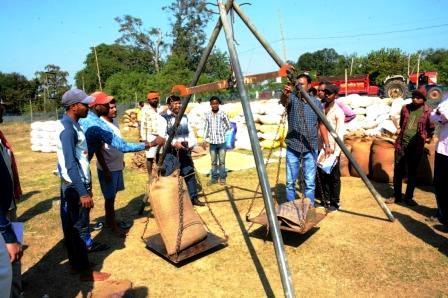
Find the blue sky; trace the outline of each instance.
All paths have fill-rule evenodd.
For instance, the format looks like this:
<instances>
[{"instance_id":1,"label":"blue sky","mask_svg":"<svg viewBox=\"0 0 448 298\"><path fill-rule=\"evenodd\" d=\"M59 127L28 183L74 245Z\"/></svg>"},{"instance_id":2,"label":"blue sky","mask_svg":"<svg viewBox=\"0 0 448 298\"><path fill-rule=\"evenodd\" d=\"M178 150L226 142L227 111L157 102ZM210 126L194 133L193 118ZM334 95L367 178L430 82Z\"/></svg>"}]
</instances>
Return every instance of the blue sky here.
<instances>
[{"instance_id":1,"label":"blue sky","mask_svg":"<svg viewBox=\"0 0 448 298\"><path fill-rule=\"evenodd\" d=\"M448 0L422 0L393 1L389 0L363 1L348 0L344 1L317 0L313 1L296 0L258 1L252 0L252 5L242 6L247 16L283 59L285 47L287 59L296 61L301 54L325 48L333 48L340 54L356 53L362 55L382 47L399 48L408 53L428 48L448 48ZM0 72L18 72L31 79L36 71L42 70L48 64L55 64L69 72L71 80L76 72L83 68L83 63L90 47L102 43L112 43L119 37L118 26L113 17L127 14L141 18L146 27L160 27L165 34L169 32L169 15L160 9L172 1L164 0L74 0L70 1L60 0L0 0ZM236 15L234 25L238 51L243 71L247 74L275 70L276 66ZM217 43L218 48L226 51L226 44L222 31ZM209 36L219 15L214 15L207 30ZM282 43L281 26L285 37Z\"/></svg>"}]
</instances>

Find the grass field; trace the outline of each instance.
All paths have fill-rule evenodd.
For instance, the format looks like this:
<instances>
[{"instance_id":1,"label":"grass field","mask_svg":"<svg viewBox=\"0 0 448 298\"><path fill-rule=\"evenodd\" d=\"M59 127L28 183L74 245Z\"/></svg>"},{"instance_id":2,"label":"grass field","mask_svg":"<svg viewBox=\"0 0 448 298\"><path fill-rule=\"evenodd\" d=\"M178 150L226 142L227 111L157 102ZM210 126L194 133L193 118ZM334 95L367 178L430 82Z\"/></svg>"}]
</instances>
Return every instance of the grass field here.
<instances>
[{"instance_id":1,"label":"grass field","mask_svg":"<svg viewBox=\"0 0 448 298\"><path fill-rule=\"evenodd\" d=\"M448 297L448 234L440 229L425 222L424 218L435 213L435 199L430 189L416 189L415 198L420 205L412 208L393 204L391 209L397 221L390 223L359 178L342 178L342 210L328 215L316 228L306 235L283 233L288 262L297 296L317 297L340 296L373 297ZM128 166L125 171L126 190L119 193L117 200L118 217L134 223L126 239L118 238L106 231L94 232L95 239L111 244L112 250L90 254L90 260L96 264L96 269L112 273L111 279L132 281L134 289L131 293L136 297L245 297L284 296L273 246L269 237L265 242L265 230L256 225L249 231L245 216L258 182L255 169L229 173L227 188L217 185L206 189L211 206L230 237L227 247L180 267L174 266L146 249L141 237L148 212L142 218L137 215L139 203L146 190L146 172L132 169ZM34 153L30 149L28 124L8 123L0 127L15 148L24 196L18 207L19 220L25 222L25 240L27 247L23 259L23 275L26 297L42 297L45 293L52 297L84 297L97 285L79 282L76 275L70 275L62 239L59 211L59 179L51 173L56 167L55 153ZM91 214L91 222L101 220L104 213L103 202L96 175L96 170L93 165L95 206ZM197 210L216 234L221 235L205 206ZM146 237L158 232L154 218L150 217ZM388 184L375 184L379 192L387 196L392 193ZM268 166L272 186L275 177L276 164ZM262 201L259 197L255 202L254 213L262 208ZM284 167L281 168L280 183L284 183ZM127 154L126 161L128 165L133 154ZM205 186L207 178L202 175L201 180Z\"/></svg>"}]
</instances>

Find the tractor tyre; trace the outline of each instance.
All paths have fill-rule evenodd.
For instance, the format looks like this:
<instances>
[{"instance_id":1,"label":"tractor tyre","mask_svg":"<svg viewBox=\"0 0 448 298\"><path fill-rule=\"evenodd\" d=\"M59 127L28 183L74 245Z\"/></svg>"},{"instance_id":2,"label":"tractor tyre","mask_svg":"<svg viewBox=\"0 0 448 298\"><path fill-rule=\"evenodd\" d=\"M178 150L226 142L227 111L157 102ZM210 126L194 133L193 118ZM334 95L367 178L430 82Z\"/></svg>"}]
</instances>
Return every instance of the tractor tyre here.
<instances>
[{"instance_id":1,"label":"tractor tyre","mask_svg":"<svg viewBox=\"0 0 448 298\"><path fill-rule=\"evenodd\" d=\"M442 97L442 89L438 87L431 87L427 92L427 98L430 100L437 101L441 99Z\"/></svg>"},{"instance_id":2,"label":"tractor tyre","mask_svg":"<svg viewBox=\"0 0 448 298\"><path fill-rule=\"evenodd\" d=\"M400 80L389 80L384 86L384 95L387 97L392 98L396 98L400 97L402 98L406 98L406 97L408 90L406 83Z\"/></svg>"}]
</instances>

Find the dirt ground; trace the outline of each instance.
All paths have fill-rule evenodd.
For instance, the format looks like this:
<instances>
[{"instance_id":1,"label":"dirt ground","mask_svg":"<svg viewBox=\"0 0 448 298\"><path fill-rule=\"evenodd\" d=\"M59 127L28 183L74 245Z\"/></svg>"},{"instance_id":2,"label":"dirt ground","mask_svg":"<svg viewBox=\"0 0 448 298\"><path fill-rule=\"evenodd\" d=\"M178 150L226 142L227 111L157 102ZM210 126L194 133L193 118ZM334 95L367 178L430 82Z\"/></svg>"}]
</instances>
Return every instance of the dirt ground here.
<instances>
[{"instance_id":1,"label":"dirt ground","mask_svg":"<svg viewBox=\"0 0 448 298\"><path fill-rule=\"evenodd\" d=\"M369 297L448 297L448 234L439 227L428 224L424 219L435 213L435 200L431 189L416 188L415 198L419 205L415 207L396 205L389 206L397 220L391 224L359 178L342 178L342 210L328 215L318 226L306 235L283 232L284 245L296 295L311 297L346 296ZM216 185L205 188L210 205L229 235L228 246L178 268L145 248L141 238L149 208L145 212L144 216L137 216L139 204L146 190L146 173L128 168L124 171L126 190L118 194L116 206L118 217L134 223L126 239L118 238L106 230L92 233L96 240L110 244L113 249L90 254L90 260L96 264L95 269L112 273L111 280L131 280L134 289L128 294L138 297L242 297L284 296L272 241L269 236L265 242L265 229L255 225L248 231L250 224L244 219L258 182L255 169L229 173L226 187ZM24 195L18 206L19 220L25 222L25 241L27 246L22 263L26 297L41 297L47 293L50 297L84 297L96 286L91 283L80 283L76 276L69 273L59 217L59 180L52 172L56 167L56 155L52 153L35 153L30 150L28 124L4 124L1 128L15 148ZM95 206L91 214L91 223L104 219L103 201L97 180L96 170L93 166ZM222 236L205 206L196 209L215 234ZM158 233L154 218L150 217L146 237ZM391 195L391 187L387 184L374 184L385 197ZM273 187L277 165L269 165L268 170ZM256 198L253 214L263 207L262 198ZM281 168L280 187L284 187L284 167ZM129 166L132 154L127 154L126 161ZM208 177L200 176L204 186Z\"/></svg>"}]
</instances>

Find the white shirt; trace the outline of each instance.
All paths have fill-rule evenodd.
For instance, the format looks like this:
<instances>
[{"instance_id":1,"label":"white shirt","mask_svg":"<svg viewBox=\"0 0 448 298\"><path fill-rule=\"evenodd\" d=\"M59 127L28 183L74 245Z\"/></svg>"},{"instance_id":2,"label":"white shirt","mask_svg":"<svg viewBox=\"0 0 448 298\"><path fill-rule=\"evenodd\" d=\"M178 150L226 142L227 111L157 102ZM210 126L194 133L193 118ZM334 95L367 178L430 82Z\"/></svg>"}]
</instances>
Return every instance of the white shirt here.
<instances>
[{"instance_id":1,"label":"white shirt","mask_svg":"<svg viewBox=\"0 0 448 298\"><path fill-rule=\"evenodd\" d=\"M440 126L438 138L438 142L436 148L436 152L443 155L448 156L448 100L445 100L439 104L437 108L432 111L430 115L430 121L439 124ZM437 109L441 113L437 115Z\"/></svg>"}]
</instances>

